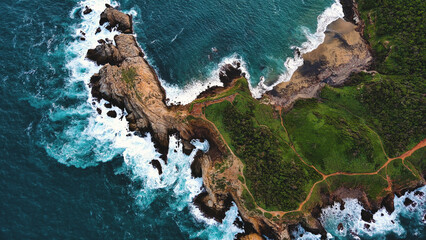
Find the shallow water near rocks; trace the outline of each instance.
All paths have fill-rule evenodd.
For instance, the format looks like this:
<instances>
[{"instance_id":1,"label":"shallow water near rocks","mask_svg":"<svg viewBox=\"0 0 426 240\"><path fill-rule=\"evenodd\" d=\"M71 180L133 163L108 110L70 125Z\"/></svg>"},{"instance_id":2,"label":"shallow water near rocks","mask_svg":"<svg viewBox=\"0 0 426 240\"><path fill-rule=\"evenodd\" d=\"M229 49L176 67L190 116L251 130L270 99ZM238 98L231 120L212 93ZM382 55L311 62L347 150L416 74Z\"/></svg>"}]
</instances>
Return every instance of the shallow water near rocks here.
<instances>
[{"instance_id":1,"label":"shallow water near rocks","mask_svg":"<svg viewBox=\"0 0 426 240\"><path fill-rule=\"evenodd\" d=\"M335 2L330 0L312 1L246 1L151 1L132 0L113 2L106 0L83 1L71 0L64 1L44 0L36 1L23 0L12 2L0 1L0 13L4 19L0 37L0 87L1 91L0 116L1 165L0 174L0 239L11 239L233 239L241 230L233 224L239 212L233 205L221 225L203 217L191 203L192 197L201 191L202 180L191 178L189 167L195 152L188 156L183 153L177 137L171 137L168 165L161 161L148 135L142 138L127 131L127 123L121 118L125 113L116 108L108 109L103 102L93 104L87 85L91 75L98 71L99 67L83 58L87 49L96 46L98 38L112 38L114 34L104 30L95 36L99 14L104 8L104 3L110 3L134 15L136 32L141 45L167 87L170 97L181 95L183 86L195 86L201 88L203 84L216 81L215 72L220 64L237 58L243 60L254 89L263 75L268 85L286 73L285 61L293 56L292 46L301 46L311 38L314 42L318 16ZM160 176L150 163L151 159L158 159L162 165L164 174ZM208 142L195 141L194 146L203 151L208 151ZM82 16L81 11L87 4L94 10L91 14ZM118 115L115 119L107 116L109 110L115 110ZM184 101L188 96L183 96L175 101ZM83 37L81 31L85 32L85 42L79 39ZM97 107L102 110L101 116L96 113Z\"/></svg>"}]
</instances>

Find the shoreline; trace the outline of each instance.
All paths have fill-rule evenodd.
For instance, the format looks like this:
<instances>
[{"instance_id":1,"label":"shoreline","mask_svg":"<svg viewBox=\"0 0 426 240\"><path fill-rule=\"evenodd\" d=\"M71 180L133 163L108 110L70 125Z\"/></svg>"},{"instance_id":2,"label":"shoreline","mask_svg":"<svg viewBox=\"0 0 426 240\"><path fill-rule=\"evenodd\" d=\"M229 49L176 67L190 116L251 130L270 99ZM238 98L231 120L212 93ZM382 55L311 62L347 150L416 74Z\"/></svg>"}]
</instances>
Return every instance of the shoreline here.
<instances>
[{"instance_id":1,"label":"shoreline","mask_svg":"<svg viewBox=\"0 0 426 240\"><path fill-rule=\"evenodd\" d=\"M99 56L105 55L108 63L101 69L100 74L95 76L91 81L92 87L92 96L107 100L122 109L126 109L130 113L127 117L131 131L150 132L156 147L162 155L163 160L167 163L168 138L171 134L179 134L186 152L194 149L189 143L191 139L198 138L207 139L211 147L209 153L193 159L199 163L207 195L216 207L223 210L223 204L218 204L217 196L226 196L228 203L230 194L237 205L243 220L250 219L244 224L254 224L248 214L238 199L238 191L230 191L214 192L209 188L205 170L211 171L211 167L206 167L206 164L222 161L224 154L228 154L225 143L221 142L219 135L214 128L205 122L188 119L192 115L185 112L185 106L180 105L166 106L166 93L154 70L145 59L143 53L134 36L128 37L120 35L115 41L118 49L114 49L114 45L101 45L104 49L98 49L97 53L92 53L89 58L96 61ZM238 67L227 65L228 69L223 70L225 75L231 75L233 79L221 79L223 87L207 89L200 97L207 97L217 95L232 86L236 76L244 77ZM265 232L265 227L270 227L271 221L260 218L255 220L261 222L253 227L258 233ZM134 67L137 75L124 84L120 81L124 72ZM137 77L138 75L147 76L150 80L148 85L139 85L144 83ZM110 59L109 51L120 55L120 60ZM318 92L323 84L322 79L314 92ZM286 236L285 232L281 232L281 237ZM271 234L274 239L279 236ZM133 51L126 51L130 47ZM130 94L134 90L137 94ZM145 66L140 69L140 64ZM119 18L125 18L122 14ZM124 44L120 49L120 43ZM144 102L140 99L144 96ZM127 74L134 76L131 72ZM272 105L281 105L276 103Z\"/></svg>"}]
</instances>

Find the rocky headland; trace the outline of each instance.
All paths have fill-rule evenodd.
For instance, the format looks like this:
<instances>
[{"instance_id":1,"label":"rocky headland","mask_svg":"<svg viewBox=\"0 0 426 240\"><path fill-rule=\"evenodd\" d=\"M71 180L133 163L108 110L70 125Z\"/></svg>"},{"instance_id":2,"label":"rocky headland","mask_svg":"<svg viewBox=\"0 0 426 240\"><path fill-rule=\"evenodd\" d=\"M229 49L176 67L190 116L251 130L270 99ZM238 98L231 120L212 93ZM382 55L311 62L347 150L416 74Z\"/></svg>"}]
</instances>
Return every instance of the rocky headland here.
<instances>
[{"instance_id":1,"label":"rocky headland","mask_svg":"<svg viewBox=\"0 0 426 240\"><path fill-rule=\"evenodd\" d=\"M361 190L352 191L342 188L331 194L323 194L320 203L313 207L309 213L274 221L263 214L254 213L246 208L242 199L243 191L247 188L238 177L243 175L244 165L228 145L216 126L203 115L203 107L225 100L232 102L237 94L221 96L239 86L244 76L238 63L226 65L222 70L219 76L224 86L211 88L200 94L192 104L168 106L166 102L166 94L154 70L148 63L133 34L132 17L108 5L101 16L100 24L108 24L107 29L115 29L122 32L114 37L114 42L102 41L96 48L87 51L87 57L103 66L99 72L92 77L90 83L93 97L106 100L128 112L126 118L129 123L129 130L144 133L149 132L158 150L166 164L170 134L178 134L183 144L184 151L188 153L194 148L189 142L193 139L203 139L209 142L210 148L207 153L198 153L191 167L194 176L202 177L206 191L198 196L194 201L204 213L220 221L233 202L238 206L243 222L239 224L245 228L246 232L238 236L241 239L260 239L262 234L274 239L289 239L289 228L300 222L308 229L324 234L324 230L317 219L321 208L347 197L359 198L369 210L377 210L383 204L391 210L393 203L391 194L384 198L370 201ZM280 83L262 97L262 101L278 109L289 110L298 99L318 97L319 92L325 85L338 86L344 85L352 73L368 70L373 58L367 43L362 37L363 25L356 13L356 9L351 1L343 1L345 15L345 19L339 19L328 26L324 42L315 50L303 55L304 63L294 74L289 82ZM161 175L161 165L153 162L153 166L157 168ZM424 183L415 182L408 187L414 187ZM364 218L369 218L366 212Z\"/></svg>"}]
</instances>

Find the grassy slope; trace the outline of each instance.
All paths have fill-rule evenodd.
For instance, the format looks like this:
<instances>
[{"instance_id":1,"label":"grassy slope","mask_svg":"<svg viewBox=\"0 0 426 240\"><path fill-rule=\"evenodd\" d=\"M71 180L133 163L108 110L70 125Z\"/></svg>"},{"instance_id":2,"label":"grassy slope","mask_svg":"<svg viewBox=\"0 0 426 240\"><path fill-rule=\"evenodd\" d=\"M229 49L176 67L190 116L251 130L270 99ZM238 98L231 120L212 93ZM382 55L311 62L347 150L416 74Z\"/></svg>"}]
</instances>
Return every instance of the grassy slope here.
<instances>
[{"instance_id":1,"label":"grassy slope","mask_svg":"<svg viewBox=\"0 0 426 240\"><path fill-rule=\"evenodd\" d=\"M326 174L337 172L374 172L386 162L386 158L380 145L380 140L376 135L362 120L346 111L345 109L335 108L333 104L323 103L319 103L317 100L311 99L298 102L289 113L285 114L284 122L287 127L291 139L299 153L308 161L316 166L321 171Z\"/></svg>"},{"instance_id":2,"label":"grassy slope","mask_svg":"<svg viewBox=\"0 0 426 240\"><path fill-rule=\"evenodd\" d=\"M207 118L214 122L232 149L245 164L244 174L250 191L259 205L267 210L294 210L306 196L313 183L320 179L319 175L301 162L287 144L293 144L298 152L305 160L326 174L338 171L347 172L375 172L386 160L385 152L390 157L398 156L425 138L425 124L424 117L426 112L424 96L426 91L424 78L426 54L424 46L425 24L423 14L426 9L426 2L419 0L408 1L394 0L382 0L376 1L358 0L361 17L366 24L365 37L371 44L376 60L373 67L378 73L374 75L362 73L352 76L349 85L341 88L325 87L321 94L321 101L311 100L298 101L290 112L283 114L284 122L289 134L281 127L279 115L270 107L262 104L251 98L246 82L229 92L239 94L232 104L226 101L209 106L205 111ZM324 191L332 191L342 186L349 188L362 188L370 198L383 197L388 184L386 180L387 175L394 184L401 186L419 178L421 174L425 174L425 149L423 148L405 160L405 167L400 160L396 160L376 175L348 176L343 175L330 177L325 181L318 183L304 209L309 209L320 200L320 193ZM247 199L252 209L255 203ZM247 191L242 198L249 198Z\"/></svg>"},{"instance_id":3,"label":"grassy slope","mask_svg":"<svg viewBox=\"0 0 426 240\"><path fill-rule=\"evenodd\" d=\"M255 198L257 204L263 208L269 210L290 210L297 209L300 203L305 199L313 184L321 178L313 169L303 164L286 142L288 139L280 122L279 113L275 112L271 106L261 104L256 100L251 97L248 88L241 88L238 95L232 103L225 101L208 106L205 110L206 117L214 123L222 134L229 145L234 152L243 162L245 166L244 173L248 187ZM253 208L250 199L246 199L249 208ZM242 198L246 198L250 195L246 193Z\"/></svg>"}]
</instances>

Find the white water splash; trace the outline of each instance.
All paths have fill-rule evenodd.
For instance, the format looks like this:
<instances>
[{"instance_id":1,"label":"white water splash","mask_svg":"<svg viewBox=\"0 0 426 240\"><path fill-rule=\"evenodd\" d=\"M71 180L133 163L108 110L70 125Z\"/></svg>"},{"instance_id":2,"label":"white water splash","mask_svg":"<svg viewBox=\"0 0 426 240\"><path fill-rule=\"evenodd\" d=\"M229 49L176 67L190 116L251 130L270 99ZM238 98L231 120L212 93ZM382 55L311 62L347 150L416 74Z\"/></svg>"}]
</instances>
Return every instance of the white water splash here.
<instances>
[{"instance_id":1,"label":"white water splash","mask_svg":"<svg viewBox=\"0 0 426 240\"><path fill-rule=\"evenodd\" d=\"M252 90L252 95L256 98L260 98L262 94L273 89L273 87L277 85L282 82L290 81L291 77L298 68L303 65L303 60L302 55L314 50L321 44L322 44L325 38L325 32L329 24L340 18L344 18L343 8L339 0L335 0L335 2L320 15L318 16L317 21L317 28L315 33L311 33L308 28L302 26L302 28L307 39L300 47L292 46L291 49L298 49L301 53L300 55L296 53L294 54L293 58L289 57L286 60L284 65L287 71L279 77L278 81L277 81L271 85L266 85L264 79L255 87Z\"/></svg>"},{"instance_id":2,"label":"white water splash","mask_svg":"<svg viewBox=\"0 0 426 240\"><path fill-rule=\"evenodd\" d=\"M80 11L81 13L87 5L93 11L86 15L80 14L82 22L75 27L74 36L77 40L71 43L67 50L67 69L71 72L63 95L82 95L76 86L83 82L86 89L87 102L75 108L66 109L60 106L55 106L49 117L53 122L78 116L86 119L82 121L72 121L72 124L58 136L64 140L48 145L46 148L49 154L64 164L83 168L97 165L101 162L109 161L118 155L122 155L124 159L124 165L116 170L117 174L131 172L130 176L134 182L141 183L141 187L135 193L136 201L141 208L147 208L161 194L165 193L159 189L167 190L173 194L168 206L178 213L188 206L192 208L192 199L202 191L202 178L192 178L190 166L197 151L208 151L209 145L207 141L202 142L197 140L190 141L196 148L188 155L184 154L181 142L174 136L170 137L168 161L166 165L156 150L149 134L144 137L128 130L128 123L125 117L127 113L116 107L110 107L105 100L95 101L91 95L89 84L91 76L99 71L101 67L85 58L87 50L96 47L99 39L113 39L118 32L114 30L110 32L101 25L101 33L95 34L99 24L100 15L105 8L105 3L116 7L119 3L106 0L87 1L80 1L77 7L72 10L70 14L72 18ZM240 230L233 223L239 213L235 206L226 213L226 217L222 224L201 220L208 227L201 233L194 233L194 237L199 235L209 239L232 239ZM161 176L151 163L153 159L160 163L163 172ZM116 111L117 117L113 118L108 116L109 111ZM132 9L128 14L137 14ZM200 221L197 215L193 216ZM84 37L85 41L78 39Z\"/></svg>"},{"instance_id":3,"label":"white water splash","mask_svg":"<svg viewBox=\"0 0 426 240\"><path fill-rule=\"evenodd\" d=\"M163 80L161 82L166 91L167 97L169 100L168 104L187 104L193 101L200 93L213 86L224 86L219 79L220 69L227 64L232 64L238 60L241 64L241 70L245 73L249 83L250 83L250 77L247 65L243 58L236 53L233 54L223 59L222 60L215 69L210 72L208 78L202 80L192 79L191 82L182 88L176 85L169 84ZM307 39L300 47L292 46L291 49L299 49L301 55L305 54L314 50L324 41L326 28L329 24L338 19L344 17L343 8L339 1L340 0L335 0L335 2L320 15L317 17L317 28L315 33L311 33L308 28L302 27L304 33ZM286 71L281 75L280 75L278 80L270 86L267 86L263 77L256 87L249 84L252 96L260 99L265 92L273 89L273 87L282 82L289 81L297 68L303 65L303 58L297 54L292 57L288 57L284 64Z\"/></svg>"},{"instance_id":4,"label":"white water splash","mask_svg":"<svg viewBox=\"0 0 426 240\"><path fill-rule=\"evenodd\" d=\"M401 217L409 219L411 223L408 229L416 235L421 235L421 229L424 228L426 223L423 222L423 217L426 212L426 185L414 191L406 194L400 197L395 196L394 203L395 210L390 214L383 208L377 211L373 216L374 221L370 223L364 222L361 218L361 211L364 209L356 199L345 199L344 210L340 210L340 203L336 203L332 206L326 208L322 210L321 221L326 230L334 236L340 239L348 238L348 237L357 239L372 238L382 238L391 233L402 239L406 237L408 231L402 226ZM404 202L407 197L415 203L413 205L405 206ZM344 229L338 232L337 227L339 223L342 223ZM416 191L423 193L421 194L415 194Z\"/></svg>"},{"instance_id":5,"label":"white water splash","mask_svg":"<svg viewBox=\"0 0 426 240\"><path fill-rule=\"evenodd\" d=\"M223 86L223 84L219 78L219 74L223 66L230 64L236 67L235 63L239 61L241 71L245 73L248 80L251 79L247 69L247 65L243 58L235 53L227 57L223 58L216 68L209 73L209 78L202 80L198 80L194 79L188 84L182 88L176 85L167 83L167 82L161 79L161 83L164 88L166 92L167 98L169 99L168 104L180 104L184 105L190 103L195 100L198 95L209 88L216 86Z\"/></svg>"}]
</instances>

